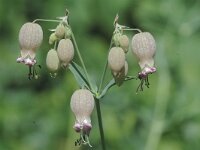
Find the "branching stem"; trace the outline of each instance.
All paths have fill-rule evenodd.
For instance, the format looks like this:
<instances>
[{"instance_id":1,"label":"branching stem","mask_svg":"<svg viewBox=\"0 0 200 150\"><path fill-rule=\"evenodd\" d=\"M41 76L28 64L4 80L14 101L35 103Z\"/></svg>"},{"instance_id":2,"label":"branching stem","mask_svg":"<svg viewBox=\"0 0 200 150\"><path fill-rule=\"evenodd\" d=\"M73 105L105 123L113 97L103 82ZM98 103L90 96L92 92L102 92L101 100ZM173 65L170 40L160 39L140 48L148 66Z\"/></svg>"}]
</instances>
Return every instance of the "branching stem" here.
<instances>
[{"instance_id":1,"label":"branching stem","mask_svg":"<svg viewBox=\"0 0 200 150\"><path fill-rule=\"evenodd\" d=\"M101 78L100 85L99 83L98 93L102 91L101 90L105 77L108 66L108 62L106 58L106 61L103 71ZM110 43L109 50L111 49L113 42L112 44L112 40Z\"/></svg>"},{"instance_id":2,"label":"branching stem","mask_svg":"<svg viewBox=\"0 0 200 150\"><path fill-rule=\"evenodd\" d=\"M100 99L95 99L97 114L98 118L99 130L101 138L102 148L102 150L106 150L105 142L104 135L103 125L102 120L101 114L100 101L99 103Z\"/></svg>"},{"instance_id":3,"label":"branching stem","mask_svg":"<svg viewBox=\"0 0 200 150\"><path fill-rule=\"evenodd\" d=\"M138 31L139 33L143 32L139 29L138 29L126 28L128 29L124 29L122 30L129 31Z\"/></svg>"},{"instance_id":4,"label":"branching stem","mask_svg":"<svg viewBox=\"0 0 200 150\"><path fill-rule=\"evenodd\" d=\"M39 21L48 22L58 22L56 23L62 22L60 20L56 20L46 19L37 19L32 22L34 23Z\"/></svg>"}]
</instances>

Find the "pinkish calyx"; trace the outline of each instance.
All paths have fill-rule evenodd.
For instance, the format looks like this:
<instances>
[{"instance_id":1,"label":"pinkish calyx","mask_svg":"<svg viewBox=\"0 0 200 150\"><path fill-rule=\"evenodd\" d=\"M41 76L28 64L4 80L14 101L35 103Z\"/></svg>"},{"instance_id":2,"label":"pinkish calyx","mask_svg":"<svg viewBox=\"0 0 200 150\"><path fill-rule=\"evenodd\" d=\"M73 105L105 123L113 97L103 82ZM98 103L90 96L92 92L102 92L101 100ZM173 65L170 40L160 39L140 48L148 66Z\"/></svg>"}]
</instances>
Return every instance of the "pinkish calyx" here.
<instances>
[{"instance_id":1,"label":"pinkish calyx","mask_svg":"<svg viewBox=\"0 0 200 150\"><path fill-rule=\"evenodd\" d=\"M156 68L155 67L151 67L147 65L145 65L145 67L141 70L142 71L138 73L138 77L140 80L141 81L136 91L137 93L140 89L140 91L143 91L143 86L145 83L145 85L148 89L150 84L149 81L148 77L150 73L151 74L155 72L156 72Z\"/></svg>"}]
</instances>

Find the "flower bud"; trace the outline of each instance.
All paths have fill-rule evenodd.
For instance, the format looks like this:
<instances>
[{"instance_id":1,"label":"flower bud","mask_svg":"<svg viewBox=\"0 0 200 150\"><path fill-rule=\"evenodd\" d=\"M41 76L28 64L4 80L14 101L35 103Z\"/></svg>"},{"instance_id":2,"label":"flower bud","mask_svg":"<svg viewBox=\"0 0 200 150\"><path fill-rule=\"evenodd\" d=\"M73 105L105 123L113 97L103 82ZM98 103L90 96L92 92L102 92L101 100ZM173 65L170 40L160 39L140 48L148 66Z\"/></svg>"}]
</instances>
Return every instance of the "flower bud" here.
<instances>
[{"instance_id":1,"label":"flower bud","mask_svg":"<svg viewBox=\"0 0 200 150\"><path fill-rule=\"evenodd\" d=\"M56 28L55 33L56 36L61 39L64 37L65 33L65 28L63 24L59 24Z\"/></svg>"},{"instance_id":2,"label":"flower bud","mask_svg":"<svg viewBox=\"0 0 200 150\"><path fill-rule=\"evenodd\" d=\"M49 44L53 44L54 42L58 40L58 39L55 33L52 33L49 38Z\"/></svg>"},{"instance_id":3,"label":"flower bud","mask_svg":"<svg viewBox=\"0 0 200 150\"><path fill-rule=\"evenodd\" d=\"M74 92L71 98L71 102L70 105L72 110L75 115L76 119L76 124L75 122L74 128L77 132L81 130L85 130L85 132L89 132L92 126L91 123L90 116L94 108L94 98L92 94L89 90L83 89L79 89Z\"/></svg>"},{"instance_id":4,"label":"flower bud","mask_svg":"<svg viewBox=\"0 0 200 150\"><path fill-rule=\"evenodd\" d=\"M56 72L58 70L59 66L59 59L57 53L55 49L51 49L47 54L46 61L47 68L52 72Z\"/></svg>"},{"instance_id":5,"label":"flower bud","mask_svg":"<svg viewBox=\"0 0 200 150\"><path fill-rule=\"evenodd\" d=\"M112 49L111 47L108 57L108 61L109 67L110 67L112 71L117 72L119 72L123 67L125 63L125 54L122 48L118 47L113 47Z\"/></svg>"},{"instance_id":6,"label":"flower bud","mask_svg":"<svg viewBox=\"0 0 200 150\"><path fill-rule=\"evenodd\" d=\"M137 56L139 60L139 64L142 70L145 66L153 67L154 65L154 60L153 58L155 54L156 50L156 44L154 39L152 35L148 32L141 32L143 33L139 33L133 36L132 41L132 47L133 53Z\"/></svg>"},{"instance_id":7,"label":"flower bud","mask_svg":"<svg viewBox=\"0 0 200 150\"><path fill-rule=\"evenodd\" d=\"M32 23L28 22L29 23L25 23L21 28L19 32L19 43L22 51L23 50L35 50L41 45L43 38L43 33L42 29L40 25L36 23Z\"/></svg>"},{"instance_id":8,"label":"flower bud","mask_svg":"<svg viewBox=\"0 0 200 150\"><path fill-rule=\"evenodd\" d=\"M69 27L65 27L65 36L66 38L70 38L72 36L72 32L70 28Z\"/></svg>"},{"instance_id":9,"label":"flower bud","mask_svg":"<svg viewBox=\"0 0 200 150\"><path fill-rule=\"evenodd\" d=\"M120 46L124 51L126 54L128 52L129 44L129 38L125 35L121 35L123 36L120 36L119 40L119 44Z\"/></svg>"},{"instance_id":10,"label":"flower bud","mask_svg":"<svg viewBox=\"0 0 200 150\"><path fill-rule=\"evenodd\" d=\"M65 67L70 63L74 56L74 47L72 41L69 39L61 39L59 43L57 49L58 56L63 66L65 66Z\"/></svg>"},{"instance_id":11,"label":"flower bud","mask_svg":"<svg viewBox=\"0 0 200 150\"><path fill-rule=\"evenodd\" d=\"M117 85L120 86L122 85L124 81L126 76L127 76L128 70L128 64L126 60L125 63L123 67L120 71L121 72L112 72L114 78Z\"/></svg>"},{"instance_id":12,"label":"flower bud","mask_svg":"<svg viewBox=\"0 0 200 150\"><path fill-rule=\"evenodd\" d=\"M113 42L114 42L115 46L120 46L119 40L122 35L120 34L122 33L115 33L112 38Z\"/></svg>"}]
</instances>

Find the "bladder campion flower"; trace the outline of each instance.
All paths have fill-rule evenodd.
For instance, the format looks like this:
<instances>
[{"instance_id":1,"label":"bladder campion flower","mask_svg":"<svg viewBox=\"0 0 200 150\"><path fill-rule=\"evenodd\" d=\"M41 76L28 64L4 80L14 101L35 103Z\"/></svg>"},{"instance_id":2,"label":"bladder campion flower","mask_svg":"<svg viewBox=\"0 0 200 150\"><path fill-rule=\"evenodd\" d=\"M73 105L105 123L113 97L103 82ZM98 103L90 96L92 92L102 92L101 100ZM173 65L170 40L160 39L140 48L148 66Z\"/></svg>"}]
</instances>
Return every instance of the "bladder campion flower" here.
<instances>
[{"instance_id":1,"label":"bladder campion flower","mask_svg":"<svg viewBox=\"0 0 200 150\"><path fill-rule=\"evenodd\" d=\"M43 38L43 32L41 27L39 24L35 23L27 22L29 23L25 23L21 28L19 32L19 37L20 53L20 57L18 57L16 61L19 63L24 63L24 64L29 66L29 71L28 78L31 79L33 78L31 77L35 77L36 80L38 77L36 70L34 65L37 63L36 58L35 60L36 52L37 48L41 45ZM41 66L39 65L38 65L39 67ZM33 66L33 71L32 69Z\"/></svg>"},{"instance_id":2,"label":"bladder campion flower","mask_svg":"<svg viewBox=\"0 0 200 150\"><path fill-rule=\"evenodd\" d=\"M108 56L108 64L111 70L113 76L117 85L120 86L123 82L125 78L125 67L127 67L127 62L125 60L125 55L124 50L120 47L114 47L110 49Z\"/></svg>"},{"instance_id":3,"label":"bladder campion flower","mask_svg":"<svg viewBox=\"0 0 200 150\"><path fill-rule=\"evenodd\" d=\"M76 118L75 124L74 127L75 131L80 133L81 134L81 138L80 139L75 142L78 142L80 144L89 144L89 140L88 138L91 128L92 128L91 121L90 117L92 112L94 108L94 98L92 94L89 90L83 89L79 89L74 92L71 98L71 102L70 105L73 112Z\"/></svg>"},{"instance_id":4,"label":"bladder campion flower","mask_svg":"<svg viewBox=\"0 0 200 150\"><path fill-rule=\"evenodd\" d=\"M72 41L69 39L62 39L61 41L60 39L57 49L58 56L61 62L61 65L64 67L68 67L66 66L70 63L74 56L74 47Z\"/></svg>"},{"instance_id":5,"label":"bladder campion flower","mask_svg":"<svg viewBox=\"0 0 200 150\"><path fill-rule=\"evenodd\" d=\"M149 87L148 76L148 74L151 74L155 72L156 70L156 68L154 66L154 58L156 50L156 43L154 37L148 32L140 32L142 33L135 34L132 39L132 48L133 52L139 60L139 65L141 69L142 70L138 73L138 77L141 81L140 87L142 91L143 89L143 87L142 86L144 82L147 87Z\"/></svg>"},{"instance_id":6,"label":"bladder campion flower","mask_svg":"<svg viewBox=\"0 0 200 150\"><path fill-rule=\"evenodd\" d=\"M111 70L115 72L120 72L123 67L125 63L125 54L122 48L118 47L114 47L110 49L108 56L108 63Z\"/></svg>"},{"instance_id":7,"label":"bladder campion flower","mask_svg":"<svg viewBox=\"0 0 200 150\"><path fill-rule=\"evenodd\" d=\"M19 32L19 42L21 51L21 55L18 59L17 57L17 62L22 63L23 63L29 66L33 66L36 62L35 57L36 49L41 45L43 38L43 33L42 29L40 25L36 23L32 23L28 22L29 23L25 23L21 28Z\"/></svg>"}]
</instances>

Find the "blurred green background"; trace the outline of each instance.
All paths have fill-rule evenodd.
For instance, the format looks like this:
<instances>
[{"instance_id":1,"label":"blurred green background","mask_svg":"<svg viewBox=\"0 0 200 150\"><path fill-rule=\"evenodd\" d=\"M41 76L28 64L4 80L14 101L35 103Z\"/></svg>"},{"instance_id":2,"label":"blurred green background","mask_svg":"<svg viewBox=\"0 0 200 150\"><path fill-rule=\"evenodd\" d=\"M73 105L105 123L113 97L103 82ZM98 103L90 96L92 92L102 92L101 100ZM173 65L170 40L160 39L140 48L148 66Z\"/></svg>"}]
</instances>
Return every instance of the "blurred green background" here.
<instances>
[{"instance_id":1,"label":"blurred green background","mask_svg":"<svg viewBox=\"0 0 200 150\"><path fill-rule=\"evenodd\" d=\"M40 23L44 31L44 41L37 54L38 63L42 65L41 76L39 80L27 80L28 67L16 63L16 59L19 55L18 33L20 28L25 22L40 18L54 19L58 16L63 16L67 7L70 12L70 22L90 75L98 83L107 56L109 44L113 30L113 21L117 13L120 15L119 23L130 27L139 28L143 31L150 31L154 36L157 43L157 51L156 58L157 73L150 76L150 88L145 90L136 95L135 91L139 83L138 79L125 83L121 88L115 87L109 91L101 102L103 121L105 133L106 145L108 150L200 150L200 91L199 87L200 65L200 53L199 49L200 37L200 1L196 0L115 0L62 0L58 1L52 0L0 0L0 47L1 51L0 56L0 150L71 150L82 149L74 146L74 141L80 136L73 131L74 117L70 109L70 98L74 90L78 88L74 78L70 71L60 71L56 79L50 77L45 65L45 58L46 54L51 47L48 44L48 37L51 33L47 30L57 27L55 23ZM84 147L83 149L101 150L96 109L92 116L93 128L91 132L90 138L93 148ZM129 50L127 58L129 63L129 75L136 75L139 69L136 59ZM130 38L136 32L128 32ZM111 75L107 75L107 82L111 77Z\"/></svg>"}]
</instances>

